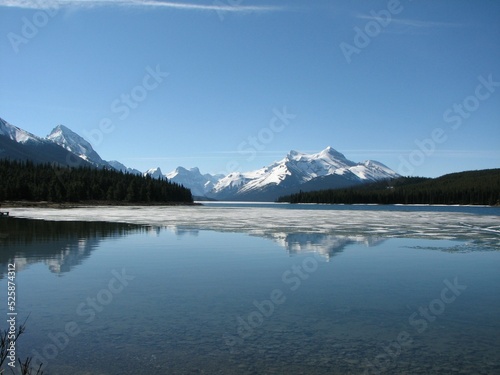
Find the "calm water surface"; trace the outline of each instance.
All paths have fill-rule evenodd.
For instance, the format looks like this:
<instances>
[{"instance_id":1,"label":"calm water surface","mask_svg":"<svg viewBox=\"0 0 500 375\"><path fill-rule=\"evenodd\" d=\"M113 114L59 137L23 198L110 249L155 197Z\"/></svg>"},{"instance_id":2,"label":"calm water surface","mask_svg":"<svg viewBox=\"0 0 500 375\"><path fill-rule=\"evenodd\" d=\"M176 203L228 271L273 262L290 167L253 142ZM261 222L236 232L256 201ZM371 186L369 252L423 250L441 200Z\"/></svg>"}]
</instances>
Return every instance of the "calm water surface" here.
<instances>
[{"instance_id":1,"label":"calm water surface","mask_svg":"<svg viewBox=\"0 0 500 375\"><path fill-rule=\"evenodd\" d=\"M16 263L17 305L19 322L29 315L26 332L20 339L17 350L21 357L32 355L35 362L44 362L45 374L460 374L500 374L500 257L498 235L489 227L488 239L445 239L372 236L355 231L352 236L346 234L286 231L270 235L215 231L209 229L165 227L99 222L58 222L12 218L0 220L0 292L7 294L7 263ZM7 303L1 298L0 316L7 317Z\"/></svg>"}]
</instances>

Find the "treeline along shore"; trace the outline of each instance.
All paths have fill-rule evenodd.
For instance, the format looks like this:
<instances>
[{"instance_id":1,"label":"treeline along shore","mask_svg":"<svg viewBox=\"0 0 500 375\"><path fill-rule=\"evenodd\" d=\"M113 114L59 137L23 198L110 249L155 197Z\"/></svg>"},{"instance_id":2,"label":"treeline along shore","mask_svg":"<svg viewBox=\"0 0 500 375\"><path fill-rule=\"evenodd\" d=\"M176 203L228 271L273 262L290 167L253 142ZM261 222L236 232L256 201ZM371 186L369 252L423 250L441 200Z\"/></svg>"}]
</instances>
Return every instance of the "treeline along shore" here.
<instances>
[{"instance_id":1,"label":"treeline along shore","mask_svg":"<svg viewBox=\"0 0 500 375\"><path fill-rule=\"evenodd\" d=\"M14 161L3 159L0 163L0 202L12 201L37 202L41 201L59 203L86 203L131 204L135 203L148 204L193 204L193 198L190 190L178 184L165 180L152 178L148 175L144 176L131 174L113 170L92 168L88 167L72 168L48 164L36 164L29 161Z\"/></svg>"},{"instance_id":2,"label":"treeline along shore","mask_svg":"<svg viewBox=\"0 0 500 375\"><path fill-rule=\"evenodd\" d=\"M500 205L500 169L487 169L449 174L436 178L410 177L402 177L348 188L323 190L298 193L281 197L277 200L278 202L301 203L352 204L425 204L460 205Z\"/></svg>"}]
</instances>

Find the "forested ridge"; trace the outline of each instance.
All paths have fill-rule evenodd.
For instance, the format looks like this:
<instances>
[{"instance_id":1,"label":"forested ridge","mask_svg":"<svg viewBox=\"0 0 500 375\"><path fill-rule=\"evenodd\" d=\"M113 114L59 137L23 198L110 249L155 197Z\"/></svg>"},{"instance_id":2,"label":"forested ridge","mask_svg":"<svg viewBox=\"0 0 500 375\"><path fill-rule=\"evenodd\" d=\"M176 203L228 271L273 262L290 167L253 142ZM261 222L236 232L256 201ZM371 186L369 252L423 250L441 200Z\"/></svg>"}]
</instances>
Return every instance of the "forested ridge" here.
<instances>
[{"instance_id":1,"label":"forested ridge","mask_svg":"<svg viewBox=\"0 0 500 375\"><path fill-rule=\"evenodd\" d=\"M0 201L15 201L20 200L58 202L74 202L97 201L138 203L166 203L175 202L192 203L193 199L190 190L178 184L164 180L154 179L149 176L140 176L113 170L99 169L87 167L79 168L72 168L47 164L35 164L28 161L24 162L5 160L0 160Z\"/></svg>"},{"instance_id":2,"label":"forested ridge","mask_svg":"<svg viewBox=\"0 0 500 375\"><path fill-rule=\"evenodd\" d=\"M386 180L349 188L323 190L308 192L302 192L278 198L277 202L304 203L357 204L441 204L452 205L456 204L463 205L500 205L500 169L487 169L449 174L436 178L408 177L401 177L396 179Z\"/></svg>"}]
</instances>

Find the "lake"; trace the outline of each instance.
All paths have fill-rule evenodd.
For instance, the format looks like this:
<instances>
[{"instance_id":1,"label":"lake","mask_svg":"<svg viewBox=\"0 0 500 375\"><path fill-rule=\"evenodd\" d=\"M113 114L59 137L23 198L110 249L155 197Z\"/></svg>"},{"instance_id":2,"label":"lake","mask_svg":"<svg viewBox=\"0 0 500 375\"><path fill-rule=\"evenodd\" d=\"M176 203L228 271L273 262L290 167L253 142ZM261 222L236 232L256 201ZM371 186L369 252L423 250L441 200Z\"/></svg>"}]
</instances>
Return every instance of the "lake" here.
<instances>
[{"instance_id":1,"label":"lake","mask_svg":"<svg viewBox=\"0 0 500 375\"><path fill-rule=\"evenodd\" d=\"M483 207L368 206L208 203L198 207L85 207L70 209L11 208L11 218L0 218L0 281L2 328L7 329L8 264L15 264L17 326L27 318L25 333L19 339L16 350L19 357L33 356L33 364L44 363L45 374L448 374L500 374L500 208Z\"/></svg>"}]
</instances>

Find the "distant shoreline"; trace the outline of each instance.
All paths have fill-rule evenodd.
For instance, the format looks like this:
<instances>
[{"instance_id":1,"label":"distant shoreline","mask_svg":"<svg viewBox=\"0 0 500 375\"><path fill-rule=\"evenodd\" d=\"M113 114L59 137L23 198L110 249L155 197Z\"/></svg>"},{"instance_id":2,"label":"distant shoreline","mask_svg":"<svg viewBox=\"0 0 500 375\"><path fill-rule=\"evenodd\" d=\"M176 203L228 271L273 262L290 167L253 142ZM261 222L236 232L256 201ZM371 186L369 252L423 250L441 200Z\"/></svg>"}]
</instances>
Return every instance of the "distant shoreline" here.
<instances>
[{"instance_id":1,"label":"distant shoreline","mask_svg":"<svg viewBox=\"0 0 500 375\"><path fill-rule=\"evenodd\" d=\"M498 208L500 205L460 204L427 204L423 203L417 204L403 204L399 203L395 204L367 203L300 203L278 202L259 202L237 201L209 201L179 202L125 202L103 201L69 202L28 201L4 201L0 203L0 211L10 208L51 208L62 209L109 206L110 207L129 207L133 206L138 207L185 206L203 206L205 203L210 206L210 203L223 204L267 204L271 205L276 204L280 205L321 206L391 206L426 207L489 207Z\"/></svg>"},{"instance_id":2,"label":"distant shoreline","mask_svg":"<svg viewBox=\"0 0 500 375\"><path fill-rule=\"evenodd\" d=\"M0 209L17 208L21 207L40 208L79 208L86 207L109 206L143 206L147 207L154 206L200 206L203 204L196 202L127 202L103 201L68 202L59 202L37 201L4 201L0 203Z\"/></svg>"}]
</instances>

